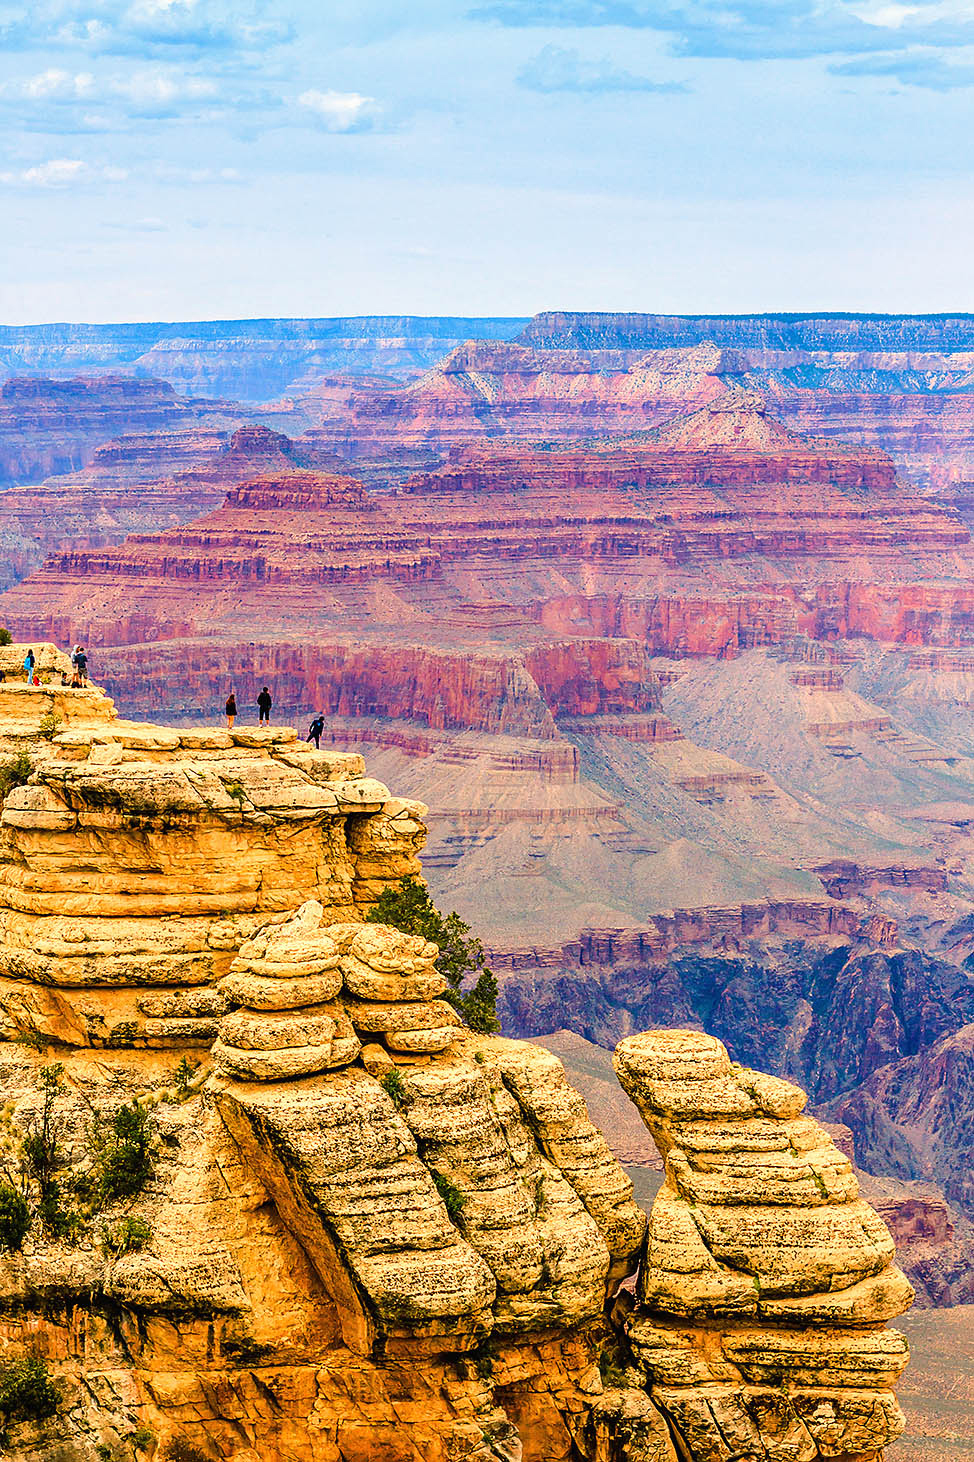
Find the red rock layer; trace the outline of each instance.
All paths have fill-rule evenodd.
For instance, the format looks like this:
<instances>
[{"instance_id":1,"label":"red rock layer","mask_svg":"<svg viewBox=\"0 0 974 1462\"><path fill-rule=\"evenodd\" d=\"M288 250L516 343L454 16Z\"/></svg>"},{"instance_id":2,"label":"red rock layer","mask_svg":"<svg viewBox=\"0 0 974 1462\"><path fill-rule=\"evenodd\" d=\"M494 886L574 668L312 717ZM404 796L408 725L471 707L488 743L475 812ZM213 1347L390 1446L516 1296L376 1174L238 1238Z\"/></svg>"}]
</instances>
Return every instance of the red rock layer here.
<instances>
[{"instance_id":1,"label":"red rock layer","mask_svg":"<svg viewBox=\"0 0 974 1462\"><path fill-rule=\"evenodd\" d=\"M974 392L880 393L776 389L772 384L767 390L775 411L797 431L812 433L846 443L876 446L888 452L912 479L925 487L944 489L974 477Z\"/></svg>"},{"instance_id":2,"label":"red rock layer","mask_svg":"<svg viewBox=\"0 0 974 1462\"><path fill-rule=\"evenodd\" d=\"M89 460L94 446L125 430L155 428L175 429L200 419L202 404L179 398L171 386L161 381L118 376L58 381L35 377L9 378L0 388L0 483L34 482L54 473L75 470Z\"/></svg>"},{"instance_id":3,"label":"red rock layer","mask_svg":"<svg viewBox=\"0 0 974 1462\"><path fill-rule=\"evenodd\" d=\"M642 715L659 707L646 654L731 655L750 645L863 635L915 645L974 642L974 560L968 530L951 511L898 483L890 461L877 451L843 451L800 440L767 418L752 398L740 398L732 411L725 400L619 451L495 452L482 461L461 460L412 480L403 493L364 493L357 481L288 466L233 487L222 507L187 527L131 538L120 548L62 551L28 582L0 598L0 614L19 635L116 646L153 640L202 639L202 685L191 681L195 647L179 651L192 704L218 704L227 677L244 669L239 647L255 644L254 675L271 663L302 681L302 690L334 714L405 716L428 724L551 735L552 715ZM119 691L128 709L142 708L131 671ZM551 642L587 641L589 649L552 650Z\"/></svg>"},{"instance_id":4,"label":"red rock layer","mask_svg":"<svg viewBox=\"0 0 974 1462\"><path fill-rule=\"evenodd\" d=\"M409 451L430 453L461 443L485 443L497 435L555 440L573 439L604 432L642 429L717 398L726 388L714 372L721 354L708 345L689 351L588 353L533 350L500 342L468 341L410 386L346 396L343 402L311 396L301 405L321 415L308 437L316 444L355 460Z\"/></svg>"},{"instance_id":5,"label":"red rock layer","mask_svg":"<svg viewBox=\"0 0 974 1462\"><path fill-rule=\"evenodd\" d=\"M820 878L830 898L843 899L858 893L890 888L918 888L933 892L944 891L948 886L946 872L940 868L897 864L885 867L862 867L848 860L838 859L815 866L812 871Z\"/></svg>"},{"instance_id":6,"label":"red rock layer","mask_svg":"<svg viewBox=\"0 0 974 1462\"><path fill-rule=\"evenodd\" d=\"M796 900L788 902L774 901L722 909L683 909L654 916L644 929L583 930L578 939L547 949L491 949L491 966L499 970L531 969L561 971L573 966L644 967L649 960L663 959L678 948L704 943L735 949L741 941L775 934L802 937L860 934L863 925L856 911L833 902Z\"/></svg>"},{"instance_id":7,"label":"red rock layer","mask_svg":"<svg viewBox=\"0 0 974 1462\"><path fill-rule=\"evenodd\" d=\"M130 534L167 529L189 522L221 503L228 485L261 471L294 470L295 464L319 461L319 454L262 425L245 425L229 436L224 428L204 427L175 431L127 434L94 449L90 464L79 472L27 488L10 488L0 494L0 542L7 549L0 564L0 590L11 586L41 564L49 551L66 546L89 551L119 543Z\"/></svg>"}]
</instances>

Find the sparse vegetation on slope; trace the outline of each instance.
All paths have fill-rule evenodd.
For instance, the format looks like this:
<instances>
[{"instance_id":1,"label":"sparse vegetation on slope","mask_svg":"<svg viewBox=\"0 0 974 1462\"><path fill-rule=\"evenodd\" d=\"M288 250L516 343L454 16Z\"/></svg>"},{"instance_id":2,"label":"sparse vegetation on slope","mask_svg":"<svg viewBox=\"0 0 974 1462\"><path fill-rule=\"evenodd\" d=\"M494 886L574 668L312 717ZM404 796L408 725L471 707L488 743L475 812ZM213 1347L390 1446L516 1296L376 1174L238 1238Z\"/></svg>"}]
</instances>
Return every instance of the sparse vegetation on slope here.
<instances>
[{"instance_id":1,"label":"sparse vegetation on slope","mask_svg":"<svg viewBox=\"0 0 974 1462\"><path fill-rule=\"evenodd\" d=\"M470 934L470 928L455 911L444 916L435 906L424 884L413 876L402 878L396 887L384 890L374 908L367 917L368 921L389 925L409 934L422 936L439 947L440 953L435 966L450 984L445 996L471 1030L488 1034L501 1029L496 1010L498 988L496 979L486 963L486 957L481 941Z\"/></svg>"}]
</instances>

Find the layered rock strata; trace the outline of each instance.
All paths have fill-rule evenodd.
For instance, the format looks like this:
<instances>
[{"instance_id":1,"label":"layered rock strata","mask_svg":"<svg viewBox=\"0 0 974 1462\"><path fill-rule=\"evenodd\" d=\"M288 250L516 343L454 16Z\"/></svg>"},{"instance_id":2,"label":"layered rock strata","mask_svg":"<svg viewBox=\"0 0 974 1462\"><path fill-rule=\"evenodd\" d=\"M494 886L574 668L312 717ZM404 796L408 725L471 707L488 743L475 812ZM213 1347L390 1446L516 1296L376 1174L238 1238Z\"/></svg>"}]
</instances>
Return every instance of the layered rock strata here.
<instances>
[{"instance_id":1,"label":"layered rock strata","mask_svg":"<svg viewBox=\"0 0 974 1462\"><path fill-rule=\"evenodd\" d=\"M230 487L259 473L287 472L302 467L331 465L323 455L264 425L251 423L228 432L239 415L229 413L202 426L127 432L96 447L83 469L53 477L31 487L9 487L0 496L0 544L5 549L0 565L0 589L7 589L40 565L51 551L69 543L76 550L90 550L118 543L131 533L158 531L179 526L218 506Z\"/></svg>"},{"instance_id":2,"label":"layered rock strata","mask_svg":"<svg viewBox=\"0 0 974 1462\"><path fill-rule=\"evenodd\" d=\"M705 409L643 441L580 453L495 453L481 461L459 460L410 482L401 494L363 493L360 483L321 473L278 473L231 491L223 507L188 528L131 539L122 549L59 553L32 580L0 597L0 614L21 634L53 633L116 645L156 639L207 639L215 675L222 679L223 657L241 643L297 640L358 637L384 650L386 641L461 655L503 649L523 654L554 639L619 638L668 655L735 655L748 645L784 643L799 634L823 640L859 635L912 644L960 643L974 636L974 601L969 590L970 534L954 513L897 482L891 461L878 451L842 451L797 437L769 419L754 397L743 395Z\"/></svg>"},{"instance_id":3,"label":"layered rock strata","mask_svg":"<svg viewBox=\"0 0 974 1462\"><path fill-rule=\"evenodd\" d=\"M677 1462L727 1462L740 1452L872 1462L900 1424L888 1385L904 1359L900 1339L878 1327L909 1295L888 1262L892 1245L819 1130L799 1117L803 1097L791 1086L730 1067L718 1042L670 1032L624 1042L618 1065L669 1165L649 1232L626 1179L554 1056L533 1045L474 1034L459 1024L429 943L363 919L381 891L418 865L423 810L367 778L357 756L311 751L286 730L186 731L122 722L100 692L63 692L73 718L48 738L23 734L31 713L39 727L52 690L17 686L18 718L0 741L0 763L18 767L0 811L0 1066L5 1094L5 1152L39 1119L44 1071L56 1054L65 1085L54 1106L63 1182L86 1162L91 1125L133 1099L151 1114L156 1170L142 1192L101 1209L101 1240L83 1225L56 1231L35 1221L23 1248L0 1264L1 1360L32 1351L44 1359L62 1390L52 1424L11 1428L12 1454L52 1462L86 1462L147 1447L160 1457L267 1462ZM635 1309L619 1289L640 1268ZM606 1384L599 1364L620 1364L621 1385Z\"/></svg>"},{"instance_id":4,"label":"layered rock strata","mask_svg":"<svg viewBox=\"0 0 974 1462\"><path fill-rule=\"evenodd\" d=\"M73 1045L155 1046L212 1039L220 1003L212 988L228 968L236 950L269 915L315 897L338 919L361 917L388 880L419 872L417 852L424 835L421 804L391 798L384 785L366 777L360 756L313 750L287 729L182 731L120 720L101 691L6 682L0 688L0 753L29 747L33 762L31 781L8 790L0 823L0 1007L9 1038L33 1031ZM46 716L50 741L38 735Z\"/></svg>"},{"instance_id":5,"label":"layered rock strata","mask_svg":"<svg viewBox=\"0 0 974 1462\"><path fill-rule=\"evenodd\" d=\"M881 1327L911 1305L913 1291L893 1263L893 1240L875 1212L859 1198L853 1167L818 1124L803 1116L806 1097L796 1086L731 1064L721 1043L702 1034L654 1032L625 1039L616 1050L613 1065L665 1158L665 1182L653 1206L634 1307L625 1324L627 1339L646 1374L649 1395L669 1420L687 1455L724 1462L741 1455L794 1457L874 1455L901 1434L904 1423L892 1390L909 1354L903 1336Z\"/></svg>"},{"instance_id":6,"label":"layered rock strata","mask_svg":"<svg viewBox=\"0 0 974 1462\"><path fill-rule=\"evenodd\" d=\"M62 381L33 377L14 377L0 384L0 484L37 481L55 472L66 472L81 467L98 444L125 431L144 429L177 429L201 419L206 405L179 398L171 386L161 381L120 376L105 376L96 379L78 378Z\"/></svg>"}]
</instances>

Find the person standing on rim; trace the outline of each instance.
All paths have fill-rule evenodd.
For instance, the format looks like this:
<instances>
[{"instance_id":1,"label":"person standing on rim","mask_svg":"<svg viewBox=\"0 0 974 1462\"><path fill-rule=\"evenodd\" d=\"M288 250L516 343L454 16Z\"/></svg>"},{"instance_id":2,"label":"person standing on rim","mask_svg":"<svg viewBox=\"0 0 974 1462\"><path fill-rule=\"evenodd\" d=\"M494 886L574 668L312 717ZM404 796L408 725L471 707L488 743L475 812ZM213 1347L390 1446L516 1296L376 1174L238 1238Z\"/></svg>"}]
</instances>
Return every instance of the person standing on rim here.
<instances>
[{"instance_id":1,"label":"person standing on rim","mask_svg":"<svg viewBox=\"0 0 974 1462\"><path fill-rule=\"evenodd\" d=\"M320 749L320 739L323 732L325 718L323 714L319 712L311 722L306 740L308 742L314 741L315 749Z\"/></svg>"},{"instance_id":2,"label":"person standing on rim","mask_svg":"<svg viewBox=\"0 0 974 1462\"><path fill-rule=\"evenodd\" d=\"M32 684L34 678L35 656L32 648L29 648L24 659L23 666L28 684Z\"/></svg>"},{"instance_id":3,"label":"person standing on rim","mask_svg":"<svg viewBox=\"0 0 974 1462\"><path fill-rule=\"evenodd\" d=\"M225 705L225 712L227 720L227 729L231 730L233 727L237 709L234 691L232 687Z\"/></svg>"},{"instance_id":4,"label":"person standing on rim","mask_svg":"<svg viewBox=\"0 0 974 1462\"><path fill-rule=\"evenodd\" d=\"M269 724L270 720L270 713L272 705L272 698L267 686L265 684L257 698L257 703L259 714L259 724Z\"/></svg>"}]
</instances>

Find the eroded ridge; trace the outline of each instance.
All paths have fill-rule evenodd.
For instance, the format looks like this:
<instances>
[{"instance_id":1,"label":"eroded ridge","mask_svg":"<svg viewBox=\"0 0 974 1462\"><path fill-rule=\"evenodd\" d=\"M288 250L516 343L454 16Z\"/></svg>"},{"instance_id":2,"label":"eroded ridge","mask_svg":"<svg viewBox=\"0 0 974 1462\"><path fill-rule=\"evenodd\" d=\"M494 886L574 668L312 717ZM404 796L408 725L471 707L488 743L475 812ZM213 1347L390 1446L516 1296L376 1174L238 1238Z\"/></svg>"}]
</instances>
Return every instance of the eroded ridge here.
<instances>
[{"instance_id":1,"label":"eroded ridge","mask_svg":"<svg viewBox=\"0 0 974 1462\"><path fill-rule=\"evenodd\" d=\"M218 1073L216 1103L235 1139L301 1241L330 1291L339 1295L345 1343L364 1352L450 1336L450 1346L465 1351L491 1333L590 1323L601 1315L607 1293L634 1265L646 1224L625 1178L554 1057L522 1043L478 1037L465 1030L444 995L447 983L434 967L437 947L382 925L327 924L321 904L307 903L292 918L276 921L243 946L220 990L241 1005L223 1018L214 1052Z\"/></svg>"},{"instance_id":2,"label":"eroded ridge","mask_svg":"<svg viewBox=\"0 0 974 1462\"><path fill-rule=\"evenodd\" d=\"M731 1458L873 1459L903 1431L904 1421L892 1391L909 1354L904 1337L884 1325L912 1303L912 1289L893 1263L894 1244L882 1221L860 1197L851 1164L817 1123L803 1115L806 1095L792 1084L732 1064L721 1042L700 1032L656 1031L624 1039L613 1058L620 1081L639 1109L665 1160L666 1179L653 1207L634 1307L624 1325L629 1344L647 1379L647 1391L693 1462L731 1462Z\"/></svg>"},{"instance_id":3,"label":"eroded ridge","mask_svg":"<svg viewBox=\"0 0 974 1462\"><path fill-rule=\"evenodd\" d=\"M25 1186L34 1210L20 1247L0 1252L0 1362L35 1352L59 1383L62 1404L47 1430L25 1423L11 1454L44 1462L85 1462L132 1453L135 1437L153 1436L154 1456L265 1462L818 1462L873 1462L902 1425L891 1387L905 1360L905 1343L882 1324L910 1302L888 1235L794 1087L731 1065L721 1043L694 1033L657 1032L622 1042L616 1066L666 1159L666 1180L648 1227L629 1183L555 1057L537 1045L473 1033L460 1023L432 944L367 919L382 891L420 868L424 810L369 778L359 756L311 750L285 728L187 731L120 720L99 690L61 687L62 656L39 647L43 686L0 682L0 1065L0 1156L9 1175L53 1096L54 1163L62 1201L88 1193L92 1207L44 1219L33 1178ZM144 1114L153 1155L134 1190L94 1186L100 1134L125 1105ZM636 1300L622 1285L639 1271ZM26 647L9 648L14 673Z\"/></svg>"},{"instance_id":4,"label":"eroded ridge","mask_svg":"<svg viewBox=\"0 0 974 1462\"><path fill-rule=\"evenodd\" d=\"M288 728L182 729L122 720L99 688L62 688L56 674L69 662L49 645L36 652L47 683L36 687L12 680L0 684L0 765L19 769L0 813L0 1030L8 1039L33 1033L70 1046L155 1047L211 1045L225 1002L215 989L242 944L274 914L292 912L308 899L319 901L333 920L360 921L387 885L421 869L417 856L425 838L424 804L392 797L385 785L368 776L357 754L314 750ZM18 645L5 653L19 664L27 647Z\"/></svg>"}]
</instances>

